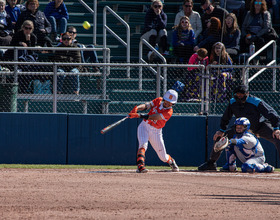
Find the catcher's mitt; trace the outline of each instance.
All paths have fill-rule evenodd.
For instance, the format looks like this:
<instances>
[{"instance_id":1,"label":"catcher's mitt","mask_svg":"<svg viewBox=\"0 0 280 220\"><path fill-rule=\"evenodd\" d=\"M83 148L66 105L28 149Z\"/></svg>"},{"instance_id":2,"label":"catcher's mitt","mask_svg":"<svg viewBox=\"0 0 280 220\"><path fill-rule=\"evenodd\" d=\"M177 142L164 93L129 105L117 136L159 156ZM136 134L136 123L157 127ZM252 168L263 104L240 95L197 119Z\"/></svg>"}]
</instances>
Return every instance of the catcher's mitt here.
<instances>
[{"instance_id":1,"label":"catcher's mitt","mask_svg":"<svg viewBox=\"0 0 280 220\"><path fill-rule=\"evenodd\" d=\"M223 137L219 140L219 141L214 144L214 151L217 152L222 150L228 146L229 142L228 138L225 136Z\"/></svg>"}]
</instances>

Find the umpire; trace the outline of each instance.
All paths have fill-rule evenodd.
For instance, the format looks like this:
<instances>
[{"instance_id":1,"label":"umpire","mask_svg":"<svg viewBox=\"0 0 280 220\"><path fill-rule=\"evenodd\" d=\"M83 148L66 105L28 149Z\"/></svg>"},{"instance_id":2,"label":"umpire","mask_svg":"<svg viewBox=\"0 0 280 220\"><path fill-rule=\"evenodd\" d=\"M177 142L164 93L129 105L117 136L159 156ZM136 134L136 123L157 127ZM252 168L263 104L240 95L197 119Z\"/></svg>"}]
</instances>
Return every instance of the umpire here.
<instances>
[{"instance_id":1,"label":"umpire","mask_svg":"<svg viewBox=\"0 0 280 220\"><path fill-rule=\"evenodd\" d=\"M233 115L237 118L244 117L248 118L251 123L251 129L256 136L263 138L274 144L277 149L280 159L280 138L279 121L280 117L274 109L260 98L249 95L248 87L244 85L240 85L234 89L234 98L231 99L221 119L220 126L220 130L216 132L213 138L214 141L218 141L221 137L227 134L229 139L233 138L234 132L234 126L226 130L229 123ZM216 152L212 149L209 160L198 167L198 170L202 171L211 170L216 170L217 165L216 162L219 158L222 152Z\"/></svg>"}]
</instances>

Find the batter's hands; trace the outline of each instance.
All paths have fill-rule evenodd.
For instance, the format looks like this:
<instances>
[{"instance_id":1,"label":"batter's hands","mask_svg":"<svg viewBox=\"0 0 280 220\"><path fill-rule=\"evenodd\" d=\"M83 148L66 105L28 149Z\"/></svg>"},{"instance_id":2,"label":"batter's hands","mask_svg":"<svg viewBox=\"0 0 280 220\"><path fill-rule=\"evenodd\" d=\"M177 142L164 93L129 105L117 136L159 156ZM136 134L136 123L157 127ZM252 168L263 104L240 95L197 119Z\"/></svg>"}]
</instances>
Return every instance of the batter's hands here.
<instances>
[{"instance_id":1,"label":"batter's hands","mask_svg":"<svg viewBox=\"0 0 280 220\"><path fill-rule=\"evenodd\" d=\"M280 130L275 130L272 135L274 139L275 138L280 140Z\"/></svg>"},{"instance_id":2,"label":"batter's hands","mask_svg":"<svg viewBox=\"0 0 280 220\"><path fill-rule=\"evenodd\" d=\"M222 137L224 134L225 133L221 131L217 131L213 137L213 140L216 141L218 137Z\"/></svg>"},{"instance_id":3,"label":"batter's hands","mask_svg":"<svg viewBox=\"0 0 280 220\"><path fill-rule=\"evenodd\" d=\"M140 118L140 115L137 113L129 113L129 117L130 119L135 118Z\"/></svg>"},{"instance_id":4,"label":"batter's hands","mask_svg":"<svg viewBox=\"0 0 280 220\"><path fill-rule=\"evenodd\" d=\"M137 113L138 109L138 107L136 105L131 111L130 113Z\"/></svg>"}]
</instances>

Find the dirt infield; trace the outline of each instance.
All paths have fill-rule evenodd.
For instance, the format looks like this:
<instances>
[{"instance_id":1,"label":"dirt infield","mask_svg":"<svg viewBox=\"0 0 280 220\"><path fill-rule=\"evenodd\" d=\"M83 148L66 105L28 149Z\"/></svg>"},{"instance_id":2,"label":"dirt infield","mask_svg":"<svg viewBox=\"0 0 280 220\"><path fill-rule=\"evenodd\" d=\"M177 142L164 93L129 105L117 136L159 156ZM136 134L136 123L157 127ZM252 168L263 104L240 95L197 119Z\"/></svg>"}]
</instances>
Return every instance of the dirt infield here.
<instances>
[{"instance_id":1,"label":"dirt infield","mask_svg":"<svg viewBox=\"0 0 280 220\"><path fill-rule=\"evenodd\" d=\"M133 170L117 171L107 170L83 170L71 169L67 170L15 169L0 169L0 219L101 219L205 219L209 220L224 219L279 219L280 213L280 173L276 172L272 174L254 174L207 172L197 172L183 171L178 173L154 171L144 174L138 174Z\"/></svg>"}]
</instances>

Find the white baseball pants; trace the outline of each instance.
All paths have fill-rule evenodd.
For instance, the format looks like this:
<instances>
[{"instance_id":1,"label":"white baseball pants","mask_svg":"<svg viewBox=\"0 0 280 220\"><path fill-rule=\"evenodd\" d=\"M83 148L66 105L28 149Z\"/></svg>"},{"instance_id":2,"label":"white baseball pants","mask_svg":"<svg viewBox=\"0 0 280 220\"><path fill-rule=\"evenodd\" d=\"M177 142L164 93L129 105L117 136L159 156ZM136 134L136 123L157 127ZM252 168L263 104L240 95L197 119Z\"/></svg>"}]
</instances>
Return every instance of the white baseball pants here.
<instances>
[{"instance_id":1,"label":"white baseball pants","mask_svg":"<svg viewBox=\"0 0 280 220\"><path fill-rule=\"evenodd\" d=\"M146 149L144 150L146 151L148 147L148 142L149 140L153 148L156 152L158 156L163 162L167 162L168 161L170 157L166 152L166 151L162 134L162 129L158 129L148 124L148 122L143 120L138 127L137 131L137 135L139 144L139 149L142 148Z\"/></svg>"}]
</instances>

